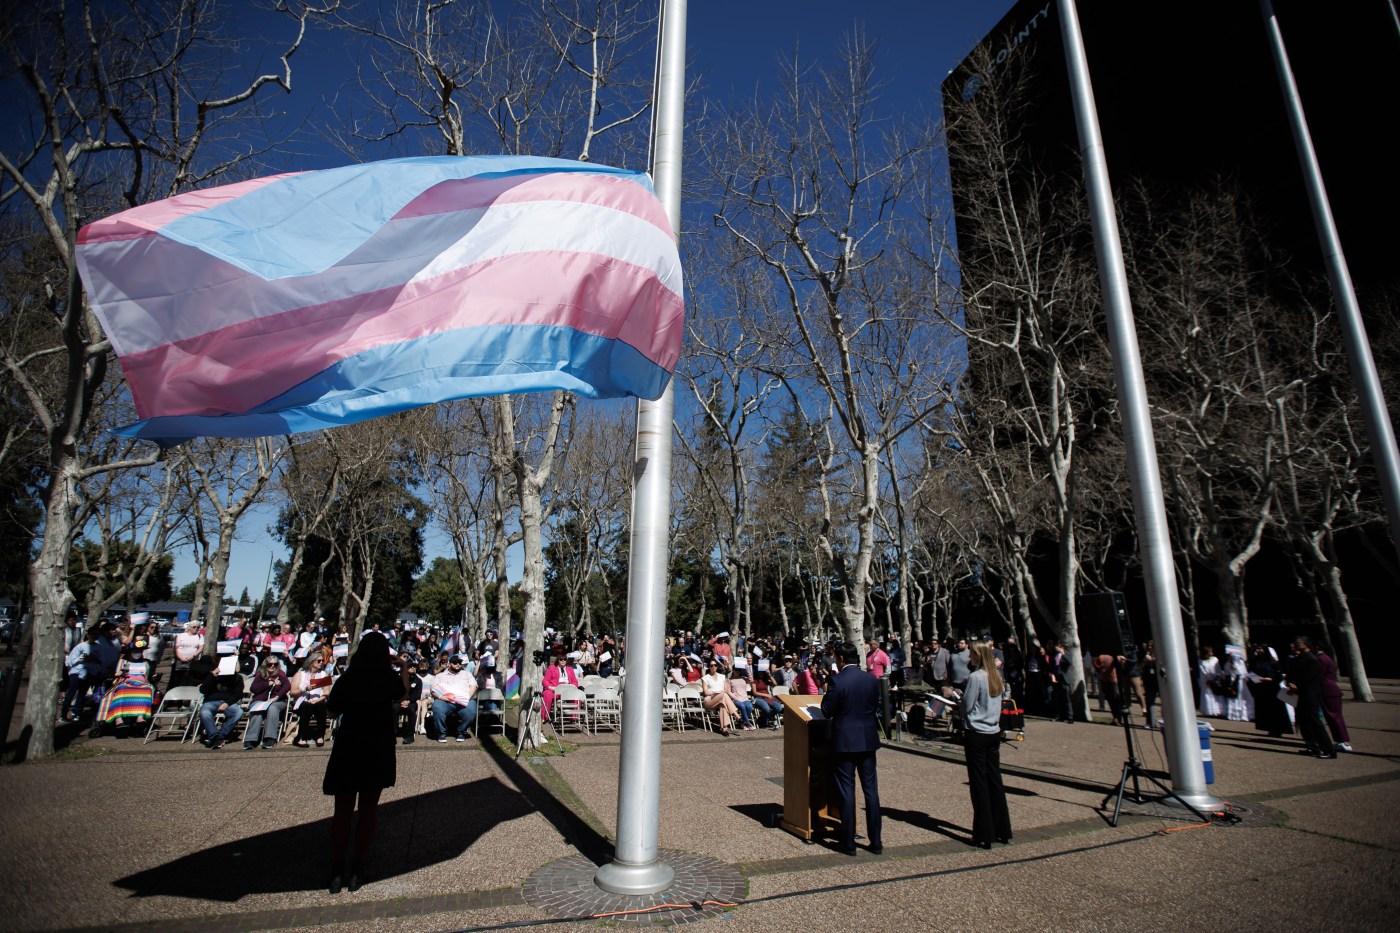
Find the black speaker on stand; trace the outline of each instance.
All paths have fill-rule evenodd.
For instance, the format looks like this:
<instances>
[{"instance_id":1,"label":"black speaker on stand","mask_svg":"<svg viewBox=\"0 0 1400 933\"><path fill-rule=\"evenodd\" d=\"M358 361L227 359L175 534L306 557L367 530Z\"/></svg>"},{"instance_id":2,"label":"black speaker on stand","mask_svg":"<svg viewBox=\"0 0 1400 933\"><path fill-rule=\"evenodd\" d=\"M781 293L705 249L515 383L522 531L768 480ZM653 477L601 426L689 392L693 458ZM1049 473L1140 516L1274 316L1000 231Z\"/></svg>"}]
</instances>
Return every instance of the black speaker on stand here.
<instances>
[{"instance_id":1,"label":"black speaker on stand","mask_svg":"<svg viewBox=\"0 0 1400 933\"><path fill-rule=\"evenodd\" d=\"M1210 822L1211 818L1184 800L1145 770L1138 759L1130 719L1130 705L1126 700L1128 691L1124 688L1129 666L1136 663L1138 654L1123 595L1116 591L1083 595L1081 599L1078 616L1082 642L1094 656L1108 654L1114 657L1119 684L1115 701L1119 708L1115 711L1123 726L1128 757L1123 765L1120 780L1115 790L1103 799L1101 806L1106 806L1110 799L1115 800L1111 825L1118 826L1122 802L1130 777L1132 782L1133 801L1140 804L1146 802L1140 788L1140 778L1150 781L1162 791L1165 797L1175 799L1204 822Z\"/></svg>"},{"instance_id":2,"label":"black speaker on stand","mask_svg":"<svg viewBox=\"0 0 1400 933\"><path fill-rule=\"evenodd\" d=\"M1095 655L1108 654L1115 657L1123 657L1130 662L1137 662L1137 650L1123 594L1116 591L1086 594L1081 597L1078 617L1081 639L1090 652Z\"/></svg>"}]
</instances>

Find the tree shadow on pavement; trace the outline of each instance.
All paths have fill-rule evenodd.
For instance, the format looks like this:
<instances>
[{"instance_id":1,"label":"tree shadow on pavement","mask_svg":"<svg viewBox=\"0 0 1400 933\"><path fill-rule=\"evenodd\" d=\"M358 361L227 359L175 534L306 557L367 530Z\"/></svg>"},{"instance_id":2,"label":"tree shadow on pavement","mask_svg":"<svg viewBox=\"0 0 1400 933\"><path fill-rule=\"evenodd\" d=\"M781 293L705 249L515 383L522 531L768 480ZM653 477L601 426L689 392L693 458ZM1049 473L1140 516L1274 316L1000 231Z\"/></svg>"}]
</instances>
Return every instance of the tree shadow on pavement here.
<instances>
[{"instance_id":1,"label":"tree shadow on pavement","mask_svg":"<svg viewBox=\"0 0 1400 933\"><path fill-rule=\"evenodd\" d=\"M200 850L114 881L113 886L131 891L134 897L171 896L200 900L234 902L252 894L310 891L323 888L329 879L330 816L320 820L247 837ZM453 860L496 827L534 811L534 806L520 793L493 777L383 803L379 808L378 831L370 857L369 871L375 880L410 874L428 866ZM332 808L328 797L325 810Z\"/></svg>"}]
</instances>

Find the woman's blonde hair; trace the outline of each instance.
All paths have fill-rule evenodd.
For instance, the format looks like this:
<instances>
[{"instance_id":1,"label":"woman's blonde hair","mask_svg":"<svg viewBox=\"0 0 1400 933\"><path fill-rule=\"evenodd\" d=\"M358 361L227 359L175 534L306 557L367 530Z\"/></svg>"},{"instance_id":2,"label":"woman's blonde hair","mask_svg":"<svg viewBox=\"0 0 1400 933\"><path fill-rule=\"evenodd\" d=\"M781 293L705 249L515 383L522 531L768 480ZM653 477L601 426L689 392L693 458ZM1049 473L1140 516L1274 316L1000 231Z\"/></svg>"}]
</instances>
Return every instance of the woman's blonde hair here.
<instances>
[{"instance_id":1,"label":"woman's blonde hair","mask_svg":"<svg viewBox=\"0 0 1400 933\"><path fill-rule=\"evenodd\" d=\"M994 697L998 697L1004 692L1005 684L996 662L993 645L989 642L977 642L971 649L978 659L978 668L985 671L987 675L989 693Z\"/></svg>"}]
</instances>

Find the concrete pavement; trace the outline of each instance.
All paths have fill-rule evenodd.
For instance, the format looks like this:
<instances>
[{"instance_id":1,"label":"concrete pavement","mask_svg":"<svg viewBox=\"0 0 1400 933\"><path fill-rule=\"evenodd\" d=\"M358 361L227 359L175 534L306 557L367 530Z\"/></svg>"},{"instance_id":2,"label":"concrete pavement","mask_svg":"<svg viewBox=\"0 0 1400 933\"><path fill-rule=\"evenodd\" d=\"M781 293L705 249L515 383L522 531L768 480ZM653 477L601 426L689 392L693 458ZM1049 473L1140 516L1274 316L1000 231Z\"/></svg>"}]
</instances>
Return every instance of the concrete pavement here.
<instances>
[{"instance_id":1,"label":"concrete pavement","mask_svg":"<svg viewBox=\"0 0 1400 933\"><path fill-rule=\"evenodd\" d=\"M970 811L959 747L907 741L879 753L886 854L850 858L768 826L782 799L782 736L758 731L727 740L694 731L664 736L661 847L725 861L749 879L746 899L722 917L693 925L747 930L968 929L1028 930L1193 929L1226 925L1251 929L1394 929L1400 926L1400 683L1380 682L1378 704L1346 704L1356 752L1328 762L1298 756L1296 739L1272 740L1244 724L1215 721L1216 794L1238 806L1240 825L1198 827L1156 808L1131 808L1118 828L1109 827L1098 804L1117 781L1126 752L1120 728L1029 720L1026 741L1002 746L1016 841L988 852L966 845ZM566 756L528 763L475 743L400 747L398 785L385 794L369 883L353 894L329 895L324 888L330 807L319 786L328 750L245 751L105 738L84 743L60 759L0 768L0 930L454 930L514 927L592 928L605 921L548 916L520 893L531 872L572 854L606 858L616 815L617 738L568 736L581 746ZM1160 737L1139 729L1142 762L1161 772Z\"/></svg>"}]
</instances>

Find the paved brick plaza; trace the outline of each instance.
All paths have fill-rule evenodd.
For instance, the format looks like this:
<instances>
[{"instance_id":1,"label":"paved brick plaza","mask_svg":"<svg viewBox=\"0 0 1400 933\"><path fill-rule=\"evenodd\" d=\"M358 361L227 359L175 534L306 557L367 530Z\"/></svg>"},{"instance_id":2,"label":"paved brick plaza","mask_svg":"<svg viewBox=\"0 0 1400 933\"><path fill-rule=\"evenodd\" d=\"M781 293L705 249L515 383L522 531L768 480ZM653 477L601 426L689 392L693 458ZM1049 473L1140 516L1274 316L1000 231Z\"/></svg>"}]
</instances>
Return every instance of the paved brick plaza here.
<instances>
[{"instance_id":1,"label":"paved brick plaza","mask_svg":"<svg viewBox=\"0 0 1400 933\"><path fill-rule=\"evenodd\" d=\"M1330 763L1298 756L1296 740L1270 740L1247 725L1215 721L1216 794L1240 805L1240 826L1199 828L1139 812L1110 829L1097 807L1118 776L1124 756L1122 731L1108 726L1029 721L1026 741L1003 746L1016 840L987 853L965 844L970 815L960 751L954 746L907 742L879 754L886 853L849 858L767 826L781 799L781 738L762 731L726 740L699 732L665 733L661 848L723 863L748 879L742 904L685 926L731 930L1091 929L1394 929L1400 926L1400 683L1381 682L1378 704L1346 706L1357 752ZM386 793L370 882L354 894L329 895L324 888L330 802L319 793L327 750L213 751L174 742L101 739L87 745L101 756L0 767L0 866L3 930L466 930L536 922L549 929L593 928L602 923L532 905L524 893L532 873L566 858L605 858L615 821L617 738L601 734L565 757L525 764L476 744L417 744L399 749L399 784ZM1145 764L1160 768L1160 741L1140 731Z\"/></svg>"}]
</instances>

